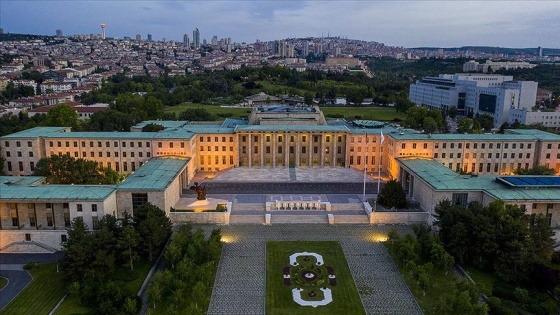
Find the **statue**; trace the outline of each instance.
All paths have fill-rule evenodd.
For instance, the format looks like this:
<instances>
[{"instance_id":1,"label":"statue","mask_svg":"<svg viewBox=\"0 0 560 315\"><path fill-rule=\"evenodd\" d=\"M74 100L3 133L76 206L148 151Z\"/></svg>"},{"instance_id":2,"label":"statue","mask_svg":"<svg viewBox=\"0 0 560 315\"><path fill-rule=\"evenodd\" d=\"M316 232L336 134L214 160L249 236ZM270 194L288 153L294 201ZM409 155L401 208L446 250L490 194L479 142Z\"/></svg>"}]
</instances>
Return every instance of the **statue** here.
<instances>
[{"instance_id":1,"label":"statue","mask_svg":"<svg viewBox=\"0 0 560 315\"><path fill-rule=\"evenodd\" d=\"M206 187L202 185L198 185L200 184L197 182L195 182L193 186L190 187L190 190L192 190L196 192L197 194L197 200L206 200Z\"/></svg>"}]
</instances>

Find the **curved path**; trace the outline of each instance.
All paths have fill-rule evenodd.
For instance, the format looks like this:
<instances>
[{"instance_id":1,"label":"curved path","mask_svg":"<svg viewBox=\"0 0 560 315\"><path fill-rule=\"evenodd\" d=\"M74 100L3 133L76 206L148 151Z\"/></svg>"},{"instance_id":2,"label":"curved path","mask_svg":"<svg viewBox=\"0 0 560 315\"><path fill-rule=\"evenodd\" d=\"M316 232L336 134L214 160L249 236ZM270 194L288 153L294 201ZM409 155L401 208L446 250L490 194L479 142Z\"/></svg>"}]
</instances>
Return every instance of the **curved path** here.
<instances>
[{"instance_id":1,"label":"curved path","mask_svg":"<svg viewBox=\"0 0 560 315\"><path fill-rule=\"evenodd\" d=\"M4 288L0 290L0 311L7 305L32 281L32 277L27 271L23 269L24 265L30 262L39 262L43 263L48 262L52 262L62 258L63 253L61 252L50 254L0 254L0 277L8 278L8 283Z\"/></svg>"}]
</instances>

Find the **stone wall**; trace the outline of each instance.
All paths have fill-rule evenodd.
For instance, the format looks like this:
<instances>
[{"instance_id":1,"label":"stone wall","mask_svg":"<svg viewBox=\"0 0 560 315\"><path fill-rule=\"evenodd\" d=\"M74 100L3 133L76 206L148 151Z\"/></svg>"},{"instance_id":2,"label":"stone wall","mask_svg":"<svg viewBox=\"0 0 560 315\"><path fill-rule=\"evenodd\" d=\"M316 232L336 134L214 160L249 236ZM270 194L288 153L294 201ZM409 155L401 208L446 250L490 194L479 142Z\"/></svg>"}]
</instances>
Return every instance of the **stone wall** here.
<instances>
[{"instance_id":1,"label":"stone wall","mask_svg":"<svg viewBox=\"0 0 560 315\"><path fill-rule=\"evenodd\" d=\"M33 242L43 245L48 248L51 248L55 250L63 250L62 241L62 235L67 235L67 230L51 230L47 231L37 230L0 230L0 252L9 251L9 245L14 244L14 245L22 242L26 242L26 234L29 234L30 238L30 244ZM45 251L38 250L40 253ZM41 248L38 244L37 247ZM32 248L31 246L27 248Z\"/></svg>"},{"instance_id":2,"label":"stone wall","mask_svg":"<svg viewBox=\"0 0 560 315\"><path fill-rule=\"evenodd\" d=\"M231 202L227 202L227 211L223 212L169 212L169 218L173 224L180 223L187 223L187 222L203 224L219 224L228 225L230 217L232 204Z\"/></svg>"}]
</instances>

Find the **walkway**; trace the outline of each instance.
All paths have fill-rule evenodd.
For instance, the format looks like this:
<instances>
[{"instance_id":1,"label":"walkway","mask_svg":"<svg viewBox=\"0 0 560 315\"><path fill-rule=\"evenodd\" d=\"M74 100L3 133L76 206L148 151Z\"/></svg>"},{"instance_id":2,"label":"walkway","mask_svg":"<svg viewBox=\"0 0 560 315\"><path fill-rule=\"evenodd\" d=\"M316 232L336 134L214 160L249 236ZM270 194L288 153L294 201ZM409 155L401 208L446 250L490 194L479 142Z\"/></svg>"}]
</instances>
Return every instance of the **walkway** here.
<instances>
[{"instance_id":1,"label":"walkway","mask_svg":"<svg viewBox=\"0 0 560 315\"><path fill-rule=\"evenodd\" d=\"M0 254L0 277L8 278L8 282L7 286L0 290L0 311L7 305L32 281L32 277L27 271L23 269L24 265L30 262L38 262L42 263L47 262L52 262L62 258L63 254L61 251L53 254Z\"/></svg>"},{"instance_id":2,"label":"walkway","mask_svg":"<svg viewBox=\"0 0 560 315\"><path fill-rule=\"evenodd\" d=\"M223 236L225 242L209 309L207 314L264 314L266 290L266 256L265 247L268 240L282 241L295 240L324 241L339 241L341 245L367 314L422 314L421 310L405 284L383 245L373 241L378 234L386 235L391 227L379 226L357 225L348 226L308 225L274 225L270 226L254 225L233 225L221 227ZM204 226L208 231L214 226ZM408 227L397 227L408 231Z\"/></svg>"}]
</instances>

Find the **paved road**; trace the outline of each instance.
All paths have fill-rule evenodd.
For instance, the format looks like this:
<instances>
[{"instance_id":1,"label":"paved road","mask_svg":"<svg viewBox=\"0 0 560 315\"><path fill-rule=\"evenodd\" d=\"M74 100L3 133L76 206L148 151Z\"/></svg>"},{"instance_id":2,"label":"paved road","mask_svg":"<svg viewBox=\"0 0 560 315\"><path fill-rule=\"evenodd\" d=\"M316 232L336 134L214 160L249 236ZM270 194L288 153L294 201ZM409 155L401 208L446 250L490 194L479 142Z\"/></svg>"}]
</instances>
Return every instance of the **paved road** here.
<instances>
[{"instance_id":1,"label":"paved road","mask_svg":"<svg viewBox=\"0 0 560 315\"><path fill-rule=\"evenodd\" d=\"M257 193L260 194L361 194L363 191L363 183L312 183L290 182L277 183L237 182L207 182L206 185L208 193L215 194L244 194L248 193L253 194ZM366 183L366 193L377 193L377 183ZM185 194L192 194L192 191L187 189L182 192Z\"/></svg>"},{"instance_id":2,"label":"paved road","mask_svg":"<svg viewBox=\"0 0 560 315\"><path fill-rule=\"evenodd\" d=\"M8 282L7 286L0 290L0 311L27 286L32 280L31 276L25 269L24 271L22 266L30 262L39 262L43 263L48 262L53 262L63 257L63 251L51 254L0 254L0 277L8 278Z\"/></svg>"}]
</instances>

